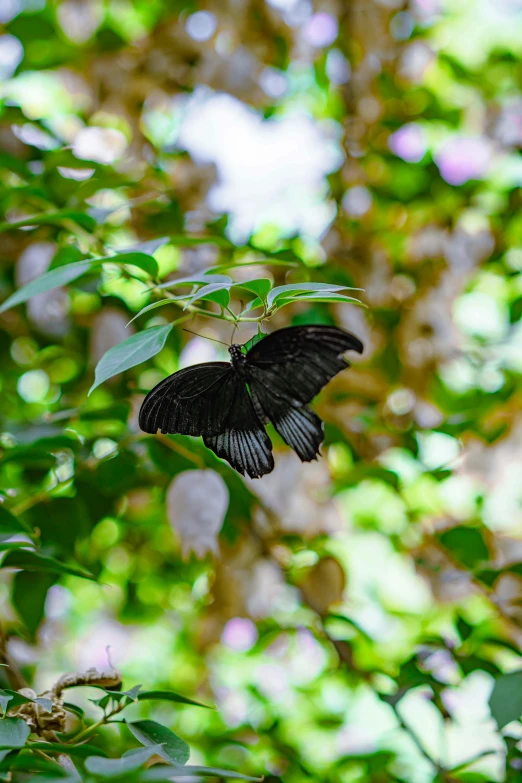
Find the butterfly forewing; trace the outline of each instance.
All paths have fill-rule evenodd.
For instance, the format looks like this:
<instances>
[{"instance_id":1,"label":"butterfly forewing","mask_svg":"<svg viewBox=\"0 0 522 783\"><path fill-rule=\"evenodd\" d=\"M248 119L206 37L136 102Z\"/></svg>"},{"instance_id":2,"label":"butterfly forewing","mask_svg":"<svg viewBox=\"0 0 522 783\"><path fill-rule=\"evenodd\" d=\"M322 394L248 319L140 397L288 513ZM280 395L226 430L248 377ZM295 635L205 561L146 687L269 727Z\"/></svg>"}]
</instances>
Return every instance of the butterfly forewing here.
<instances>
[{"instance_id":1,"label":"butterfly forewing","mask_svg":"<svg viewBox=\"0 0 522 783\"><path fill-rule=\"evenodd\" d=\"M237 387L241 382L229 362L210 362L186 368L168 377L149 392L140 409L139 424L143 431L154 434L159 430L163 433L174 433L197 436L217 434L223 430L236 394Z\"/></svg>"},{"instance_id":2,"label":"butterfly forewing","mask_svg":"<svg viewBox=\"0 0 522 783\"><path fill-rule=\"evenodd\" d=\"M350 365L342 355L350 349L361 353L363 349L362 343L354 336L336 327L319 325L290 327L276 331L253 346L247 354L249 373L254 388L257 383L268 387L277 395L295 404L305 404L311 401L328 382L339 372ZM271 418L268 409L266 414Z\"/></svg>"}]
</instances>

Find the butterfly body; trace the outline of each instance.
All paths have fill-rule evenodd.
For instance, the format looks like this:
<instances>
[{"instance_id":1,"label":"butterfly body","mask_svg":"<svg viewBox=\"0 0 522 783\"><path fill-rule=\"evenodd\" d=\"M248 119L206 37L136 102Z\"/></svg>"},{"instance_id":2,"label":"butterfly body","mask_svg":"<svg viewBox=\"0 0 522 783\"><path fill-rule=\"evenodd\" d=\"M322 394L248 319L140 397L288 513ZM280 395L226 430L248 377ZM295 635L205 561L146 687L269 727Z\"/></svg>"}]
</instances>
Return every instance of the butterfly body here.
<instances>
[{"instance_id":1,"label":"butterfly body","mask_svg":"<svg viewBox=\"0 0 522 783\"><path fill-rule=\"evenodd\" d=\"M245 379L246 381L248 375L247 364L248 364L246 355L242 351L242 346L238 344L233 344L228 348L231 358L231 362L232 366L240 378Z\"/></svg>"},{"instance_id":2,"label":"butterfly body","mask_svg":"<svg viewBox=\"0 0 522 783\"><path fill-rule=\"evenodd\" d=\"M285 328L268 335L244 353L239 344L229 346L231 362L210 362L183 369L167 378L151 390L142 404L139 420L141 429L150 433L160 432L203 436L204 444L239 472L257 478L271 471L274 465L271 442L263 426L270 421L284 440L304 462L316 459L323 439L323 423L308 404L328 381L350 364L343 357L347 350L363 351L362 343L354 336L336 327L312 325Z\"/></svg>"}]
</instances>

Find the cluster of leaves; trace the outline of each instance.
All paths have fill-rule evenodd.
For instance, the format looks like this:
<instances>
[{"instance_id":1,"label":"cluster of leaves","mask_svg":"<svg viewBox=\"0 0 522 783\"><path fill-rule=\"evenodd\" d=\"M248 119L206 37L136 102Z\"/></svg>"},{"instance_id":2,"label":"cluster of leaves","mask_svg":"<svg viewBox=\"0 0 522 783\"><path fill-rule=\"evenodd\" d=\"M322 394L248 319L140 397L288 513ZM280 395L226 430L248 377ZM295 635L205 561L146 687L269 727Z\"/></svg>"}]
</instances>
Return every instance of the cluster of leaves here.
<instances>
[{"instance_id":1,"label":"cluster of leaves","mask_svg":"<svg viewBox=\"0 0 522 783\"><path fill-rule=\"evenodd\" d=\"M85 781L134 781L170 780L176 777L208 776L253 781L258 779L225 770L187 764L190 753L189 746L171 730L154 720L129 720L118 718L130 705L149 700L156 701L160 700L202 707L206 706L170 691L143 691L139 685L127 690L108 690L99 686L106 694L100 698L89 700L103 713L98 719L86 723L84 710L76 704L64 702L64 709L74 717L79 725L67 732L55 732L53 741L31 740L31 730L25 719L9 714L23 704L35 703L46 713L52 713L53 703L50 698L40 697L30 698L10 689L0 690L0 707L2 711L0 722L0 780L11 781L12 775L32 773L42 779L78 780L78 770ZM129 749L119 758L110 758L102 748L90 743L102 726L116 722L125 725L130 735L140 743L141 747ZM63 763L64 756L69 762Z\"/></svg>"}]
</instances>

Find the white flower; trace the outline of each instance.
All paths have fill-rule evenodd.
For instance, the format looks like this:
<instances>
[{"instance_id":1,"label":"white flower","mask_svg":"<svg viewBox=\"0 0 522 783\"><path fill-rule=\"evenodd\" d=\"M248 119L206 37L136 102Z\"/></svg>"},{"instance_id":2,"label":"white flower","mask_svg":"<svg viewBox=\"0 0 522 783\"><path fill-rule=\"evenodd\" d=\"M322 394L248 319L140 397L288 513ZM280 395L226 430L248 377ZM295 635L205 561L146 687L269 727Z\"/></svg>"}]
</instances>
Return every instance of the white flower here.
<instances>
[{"instance_id":1,"label":"white flower","mask_svg":"<svg viewBox=\"0 0 522 783\"><path fill-rule=\"evenodd\" d=\"M168 488L166 501L168 518L172 528L177 532L180 538L183 557L187 556L192 549L200 559L209 551L216 553L218 544L217 537L222 527L229 503L229 494L227 486L221 476L212 470L191 470L178 474Z\"/></svg>"}]
</instances>

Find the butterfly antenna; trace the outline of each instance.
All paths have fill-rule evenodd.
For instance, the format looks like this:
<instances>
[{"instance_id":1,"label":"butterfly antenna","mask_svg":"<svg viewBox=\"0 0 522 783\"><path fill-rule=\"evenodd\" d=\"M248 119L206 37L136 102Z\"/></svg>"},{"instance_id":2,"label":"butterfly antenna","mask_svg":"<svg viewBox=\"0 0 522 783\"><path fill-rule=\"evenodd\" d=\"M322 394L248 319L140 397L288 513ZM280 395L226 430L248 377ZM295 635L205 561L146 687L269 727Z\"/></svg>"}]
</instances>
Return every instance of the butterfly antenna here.
<instances>
[{"instance_id":1,"label":"butterfly antenna","mask_svg":"<svg viewBox=\"0 0 522 783\"><path fill-rule=\"evenodd\" d=\"M184 328L183 331L190 333L201 338L210 340L224 345L228 347L228 343L225 342L217 339L216 338L212 338L205 335L201 335L191 330Z\"/></svg>"},{"instance_id":2,"label":"butterfly antenna","mask_svg":"<svg viewBox=\"0 0 522 783\"><path fill-rule=\"evenodd\" d=\"M237 321L234 325L231 337L231 345L233 342L234 336L239 326L238 322Z\"/></svg>"}]
</instances>

